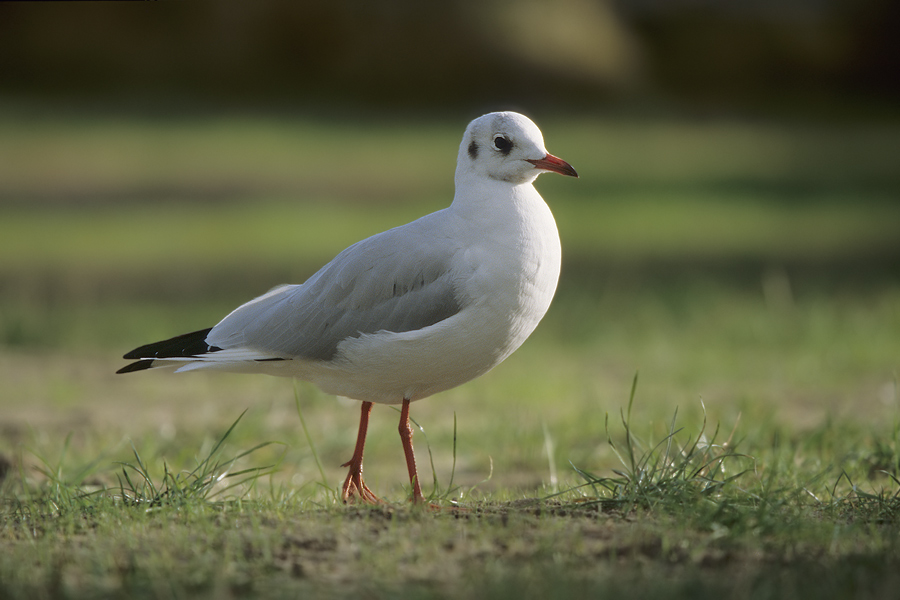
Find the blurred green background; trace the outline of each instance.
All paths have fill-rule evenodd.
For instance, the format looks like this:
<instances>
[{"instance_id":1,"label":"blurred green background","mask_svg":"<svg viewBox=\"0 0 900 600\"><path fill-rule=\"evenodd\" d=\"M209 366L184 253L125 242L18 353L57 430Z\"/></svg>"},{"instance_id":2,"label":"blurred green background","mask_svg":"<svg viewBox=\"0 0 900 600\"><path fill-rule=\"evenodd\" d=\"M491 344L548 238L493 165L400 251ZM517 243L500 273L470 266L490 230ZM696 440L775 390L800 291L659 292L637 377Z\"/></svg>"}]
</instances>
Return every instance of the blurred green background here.
<instances>
[{"instance_id":1,"label":"blurred green background","mask_svg":"<svg viewBox=\"0 0 900 600\"><path fill-rule=\"evenodd\" d=\"M900 90L898 52L894 38L900 11L892 0L748 0L740 3L711 0L538 0L422 3L409 0L312 2L208 0L195 2L124 5L3 5L0 23L0 70L5 91L48 97L70 94L89 99L129 99L145 108L194 100L202 106L277 104L291 108L315 106L399 108L430 112L435 107L463 112L504 103L603 110L614 100L629 105L667 101L687 111L722 109L750 110L764 106L796 109L802 115L835 108L859 115L862 101L892 113Z\"/></svg>"},{"instance_id":2,"label":"blurred green background","mask_svg":"<svg viewBox=\"0 0 900 600\"><path fill-rule=\"evenodd\" d=\"M490 110L512 108L534 117L551 152L571 162L582 176L576 181L544 175L537 185L557 216L564 248L563 276L554 306L530 343L492 375L415 409L446 443L454 409L477 469L494 456L498 485L537 485L545 423L568 454L590 465L603 421L585 418L623 405L634 371L641 369L640 395L651 417L667 418L675 405L694 407L702 396L713 419L731 423L743 412L745 426L799 431L839 416L875 428L896 415L900 310L900 48L895 42L900 4L889 0L801 0L725 2L706 0L371 2L217 1L157 3L0 3L0 411L3 445L8 448L37 431L169 432L229 422L255 398L272 398L274 415L290 408L291 386L261 378L113 377L122 353L144 342L212 325L230 309L281 282L300 282L349 243L448 205L458 141L468 120ZM313 416L318 428L344 431L325 462L336 465L352 442L355 411L334 411L329 400ZM268 426L296 432L296 422L287 416ZM382 477L401 482L403 474L389 465ZM394 436L386 434L385 451L396 455ZM506 422L506 433L491 429L499 414Z\"/></svg>"}]
</instances>

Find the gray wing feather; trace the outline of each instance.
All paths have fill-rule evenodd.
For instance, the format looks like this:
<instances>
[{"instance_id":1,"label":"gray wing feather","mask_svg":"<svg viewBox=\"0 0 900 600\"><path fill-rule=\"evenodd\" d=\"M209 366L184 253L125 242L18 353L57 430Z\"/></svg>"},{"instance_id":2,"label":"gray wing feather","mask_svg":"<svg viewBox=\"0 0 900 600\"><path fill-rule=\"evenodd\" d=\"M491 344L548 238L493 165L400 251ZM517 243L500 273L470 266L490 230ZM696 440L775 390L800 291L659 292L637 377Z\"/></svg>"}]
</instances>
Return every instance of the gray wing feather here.
<instances>
[{"instance_id":1,"label":"gray wing feather","mask_svg":"<svg viewBox=\"0 0 900 600\"><path fill-rule=\"evenodd\" d=\"M239 307L214 327L207 337L208 343L223 348L245 346L293 357L328 360L334 356L338 343L347 338L380 331L402 332L420 329L450 317L461 309L461 301L455 292L450 267L455 248L449 247L445 238L423 239L427 234L417 222L379 234L351 246L301 285L282 286Z\"/></svg>"}]
</instances>

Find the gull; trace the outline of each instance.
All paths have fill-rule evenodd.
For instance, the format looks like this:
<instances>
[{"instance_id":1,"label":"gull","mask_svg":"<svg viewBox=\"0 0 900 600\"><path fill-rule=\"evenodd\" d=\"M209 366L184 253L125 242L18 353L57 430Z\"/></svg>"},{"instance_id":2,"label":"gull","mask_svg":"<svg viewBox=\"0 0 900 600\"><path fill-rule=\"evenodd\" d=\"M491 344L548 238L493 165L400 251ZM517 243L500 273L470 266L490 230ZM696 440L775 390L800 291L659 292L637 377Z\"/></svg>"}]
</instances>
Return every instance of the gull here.
<instances>
[{"instance_id":1,"label":"gull","mask_svg":"<svg viewBox=\"0 0 900 600\"><path fill-rule=\"evenodd\" d=\"M177 372L209 370L289 376L312 382L326 393L362 401L356 444L341 491L343 501L381 502L363 481L363 453L372 403L402 404L399 429L415 504L424 500L417 473L409 415L410 403L465 383L491 370L519 347L537 326L551 303L559 278L561 250L559 236L552 213L532 183L543 172L579 177L571 165L546 151L541 132L529 118L514 112L494 112L475 119L467 126L458 152L454 198L449 207L361 241L347 248L302 284L279 286L235 309L213 327L138 347L123 356L134 361L116 372L125 373L160 367L174 367Z\"/></svg>"}]
</instances>

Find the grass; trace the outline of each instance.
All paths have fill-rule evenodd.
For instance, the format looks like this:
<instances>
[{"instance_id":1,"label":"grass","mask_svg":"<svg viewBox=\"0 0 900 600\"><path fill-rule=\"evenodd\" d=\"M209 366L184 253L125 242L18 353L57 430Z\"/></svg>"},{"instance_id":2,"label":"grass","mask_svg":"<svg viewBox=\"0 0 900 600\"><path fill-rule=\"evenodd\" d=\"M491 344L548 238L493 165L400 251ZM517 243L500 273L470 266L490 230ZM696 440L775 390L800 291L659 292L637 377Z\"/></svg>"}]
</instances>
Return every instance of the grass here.
<instances>
[{"instance_id":1,"label":"grass","mask_svg":"<svg viewBox=\"0 0 900 600\"><path fill-rule=\"evenodd\" d=\"M638 379L635 375L627 410L622 416L625 438L621 450L614 442L609 432L607 419L607 436L610 447L622 465L622 470L613 469L614 477L598 476L575 467L575 471L586 481L582 487L589 487L593 493L586 502L628 511L638 508L651 509L688 503L699 497L716 497L722 489L746 473L747 469L728 475L725 463L747 457L733 454L731 439L720 445L716 444L717 429L711 440L707 439L705 417L702 427L692 442L690 438L684 446L678 446L676 436L682 430L676 429L677 411L673 418L667 435L653 446L641 442L632 432L631 415Z\"/></svg>"},{"instance_id":2,"label":"grass","mask_svg":"<svg viewBox=\"0 0 900 600\"><path fill-rule=\"evenodd\" d=\"M412 594L426 597L571 594L620 589L640 598L653 596L665 588L697 597L790 598L842 592L875 597L896 582L899 497L882 485L896 486L896 471L883 479L880 490L864 460L811 472L803 462L811 448L783 442L761 447L758 440L716 442L705 437L705 424L687 434L674 417L662 439L642 443L630 414L635 400L634 387L619 430L609 430L607 442L622 463L612 476L596 476L574 466L584 483L527 499L513 499L503 492L474 497L469 492L440 512L402 504L347 508L335 502L333 491L306 497L285 485L262 486L269 471L244 469L232 474L245 478L239 485L223 487L231 467L257 448L223 459L221 452L239 425L236 421L212 447L200 453L192 472L174 477L164 461L162 477L155 481L150 462L134 448L134 460L123 471L139 474L139 485L126 474L116 486L86 490L85 468L75 468L71 478L65 476L67 458L5 486L2 537L6 551L0 561L4 597L59 596L217 597L223 595L266 597L302 593L330 596ZM876 453L896 467L898 454L883 455L884 448L897 445L896 424L893 439ZM843 430L822 430L816 436L840 435ZM94 463L95 476L112 467Z\"/></svg>"},{"instance_id":3,"label":"grass","mask_svg":"<svg viewBox=\"0 0 900 600\"><path fill-rule=\"evenodd\" d=\"M28 115L0 115L0 398L0 597L270 597L297 596L512 597L595 596L728 598L886 597L900 584L898 528L900 461L900 283L897 272L897 127L591 118L579 124L541 119L549 149L579 167L580 181L541 177L538 185L557 215L565 250L564 273L554 306L532 338L508 361L481 379L413 406L417 454L425 493L446 510L428 511L409 506L394 410L375 407L366 454L367 483L390 504L374 508L343 506L334 500L352 447L357 410L300 383L246 376L113 375L123 352L146 341L209 325L238 303L280 282L300 280L346 244L445 204L460 124L432 120L397 129L397 121L351 126L297 117L214 116L206 119Z\"/></svg>"},{"instance_id":4,"label":"grass","mask_svg":"<svg viewBox=\"0 0 900 600\"><path fill-rule=\"evenodd\" d=\"M136 449L134 449L135 463L122 463L121 475L117 475L119 492L118 499L125 503L152 508L163 506L182 506L200 502L208 502L211 498L225 494L234 488L247 485L251 487L260 477L273 472L277 465L248 468L233 472L228 472L240 460L256 451L269 445L269 443L260 444L229 459L221 460L219 454L223 444L240 420L240 416L223 435L196 467L188 471L173 473L164 462L164 473L160 483L156 482Z\"/></svg>"}]
</instances>

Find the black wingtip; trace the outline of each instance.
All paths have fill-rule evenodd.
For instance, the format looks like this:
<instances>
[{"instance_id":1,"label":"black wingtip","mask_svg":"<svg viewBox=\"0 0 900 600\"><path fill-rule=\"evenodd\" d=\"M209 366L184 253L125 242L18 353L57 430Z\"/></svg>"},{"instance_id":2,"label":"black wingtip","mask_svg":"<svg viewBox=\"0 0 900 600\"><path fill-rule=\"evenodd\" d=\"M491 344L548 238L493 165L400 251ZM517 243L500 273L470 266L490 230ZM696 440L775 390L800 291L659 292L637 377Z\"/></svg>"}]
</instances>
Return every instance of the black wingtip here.
<instances>
[{"instance_id":1,"label":"black wingtip","mask_svg":"<svg viewBox=\"0 0 900 600\"><path fill-rule=\"evenodd\" d=\"M139 360L139 361L131 363L123 367L116 371L116 374L122 374L134 372L149 369L153 366L153 360Z\"/></svg>"},{"instance_id":2,"label":"black wingtip","mask_svg":"<svg viewBox=\"0 0 900 600\"><path fill-rule=\"evenodd\" d=\"M155 359L190 357L220 350L220 348L206 344L206 337L212 328L208 328L139 347L125 354L122 358L138 361L127 365L116 372L118 374L128 373L152 368Z\"/></svg>"},{"instance_id":3,"label":"black wingtip","mask_svg":"<svg viewBox=\"0 0 900 600\"><path fill-rule=\"evenodd\" d=\"M215 351L220 349L206 343L206 338L211 328L201 330L181 335L165 340L141 346L125 354L122 358L131 359L163 358L170 357L186 357Z\"/></svg>"}]
</instances>

